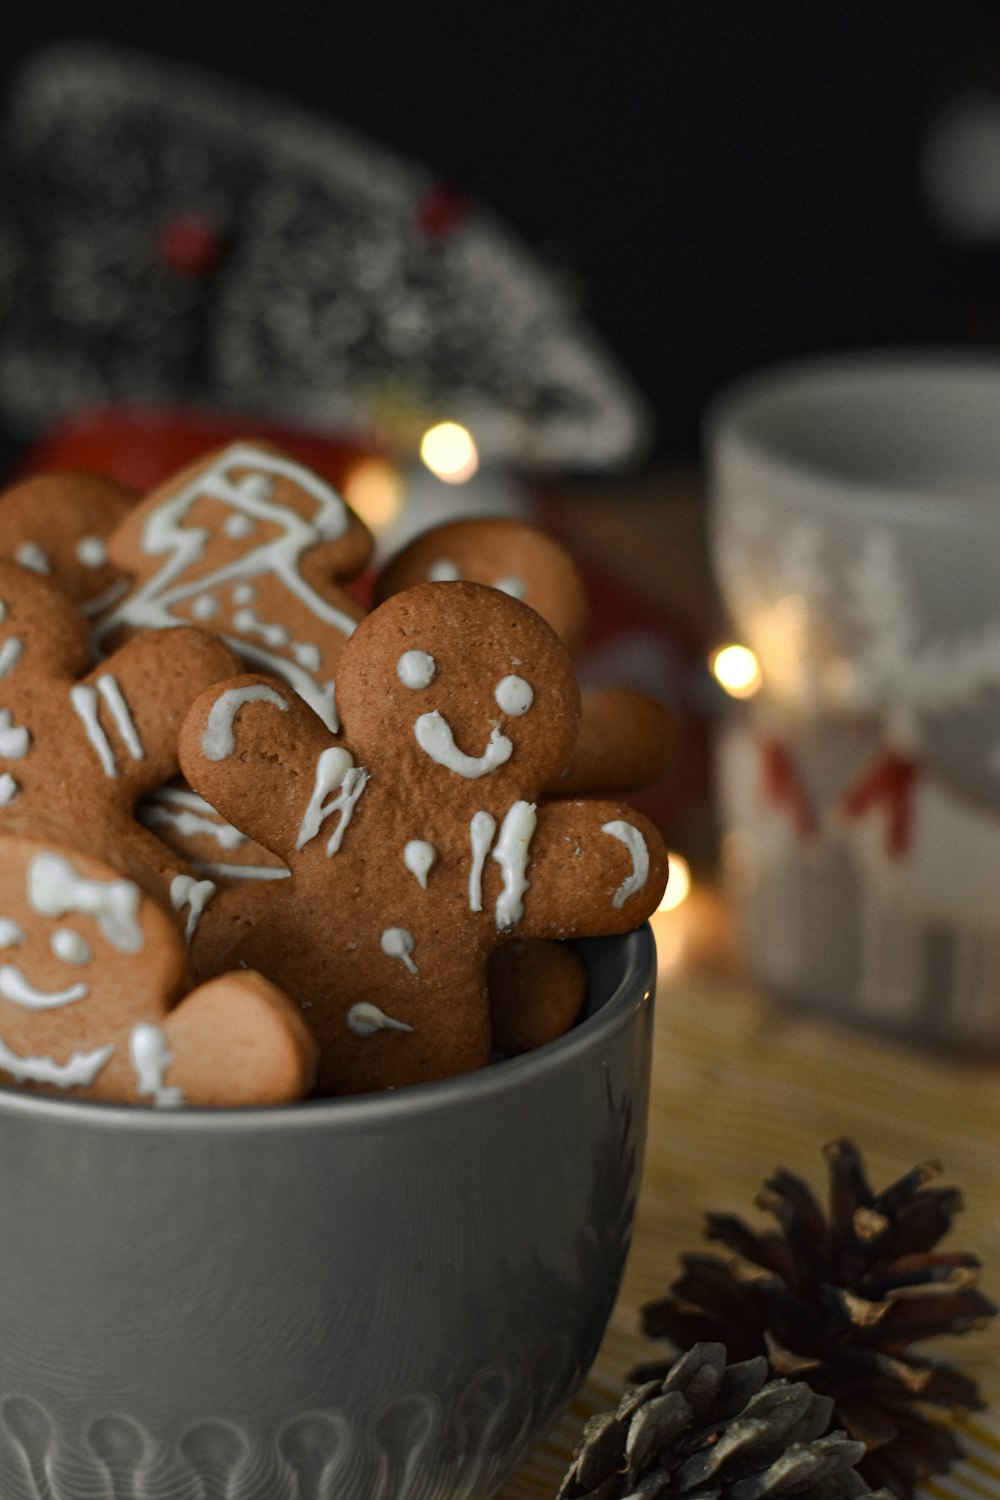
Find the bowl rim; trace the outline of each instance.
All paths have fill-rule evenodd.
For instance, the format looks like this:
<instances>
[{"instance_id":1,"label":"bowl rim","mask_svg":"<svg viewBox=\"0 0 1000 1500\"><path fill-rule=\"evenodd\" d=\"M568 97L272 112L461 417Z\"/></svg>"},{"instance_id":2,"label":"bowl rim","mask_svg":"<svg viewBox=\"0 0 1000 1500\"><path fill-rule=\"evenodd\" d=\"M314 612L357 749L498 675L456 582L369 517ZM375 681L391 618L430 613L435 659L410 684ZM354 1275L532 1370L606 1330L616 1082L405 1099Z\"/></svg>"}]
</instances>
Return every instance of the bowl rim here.
<instances>
[{"instance_id":1,"label":"bowl rim","mask_svg":"<svg viewBox=\"0 0 1000 1500\"><path fill-rule=\"evenodd\" d=\"M656 950L652 928L648 922L637 930L610 938L581 939L581 949L611 941L620 945L620 970L615 987L599 1007L562 1036L520 1056L505 1059L488 1068L404 1088L269 1106L161 1109L148 1105L66 1098L0 1085L0 1117L18 1115L63 1126L92 1128L134 1133L176 1133L205 1132L213 1136L263 1132L388 1126L426 1115L477 1106L564 1070L586 1054L603 1051L603 1044L632 1023L638 1012L652 1005L655 990Z\"/></svg>"}]
</instances>

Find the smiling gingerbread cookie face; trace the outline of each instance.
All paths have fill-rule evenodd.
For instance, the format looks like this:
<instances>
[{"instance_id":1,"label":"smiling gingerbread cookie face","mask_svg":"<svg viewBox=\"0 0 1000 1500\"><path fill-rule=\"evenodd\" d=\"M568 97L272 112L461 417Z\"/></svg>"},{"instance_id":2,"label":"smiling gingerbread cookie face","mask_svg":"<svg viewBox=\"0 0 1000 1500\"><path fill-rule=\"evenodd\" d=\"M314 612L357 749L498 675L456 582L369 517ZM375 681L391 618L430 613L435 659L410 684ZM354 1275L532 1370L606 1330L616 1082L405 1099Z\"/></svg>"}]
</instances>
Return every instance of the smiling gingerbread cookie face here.
<instances>
[{"instance_id":1,"label":"smiling gingerbread cookie face","mask_svg":"<svg viewBox=\"0 0 1000 1500\"><path fill-rule=\"evenodd\" d=\"M186 1104L270 1103L302 1096L312 1081L315 1046L289 1000L260 976L242 973L223 977L180 1000L187 987L186 950L176 921L144 888L101 859L36 826L35 831L0 833L0 1081L56 1093L176 1108Z\"/></svg>"}]
</instances>

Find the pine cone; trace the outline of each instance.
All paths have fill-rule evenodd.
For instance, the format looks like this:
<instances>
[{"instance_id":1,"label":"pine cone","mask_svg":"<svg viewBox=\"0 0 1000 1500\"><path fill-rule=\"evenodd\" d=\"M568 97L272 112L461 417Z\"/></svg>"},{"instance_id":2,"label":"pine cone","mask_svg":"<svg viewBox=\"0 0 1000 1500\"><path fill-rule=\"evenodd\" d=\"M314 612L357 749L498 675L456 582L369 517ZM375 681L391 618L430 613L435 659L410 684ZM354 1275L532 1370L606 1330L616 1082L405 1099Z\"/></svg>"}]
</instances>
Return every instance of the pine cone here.
<instances>
[{"instance_id":1,"label":"pine cone","mask_svg":"<svg viewBox=\"0 0 1000 1500\"><path fill-rule=\"evenodd\" d=\"M857 1470L871 1485L885 1485L902 1500L912 1500L918 1481L946 1472L963 1451L954 1435L936 1422L929 1408L982 1409L976 1385L950 1365L913 1354L910 1345L939 1335L964 1333L983 1326L998 1309L975 1288L980 1261L969 1253L935 1251L962 1202L957 1189L924 1186L942 1170L936 1163L922 1163L879 1194L869 1187L857 1147L842 1139L825 1146L830 1178L829 1223L805 1182L781 1169L765 1185L755 1203L776 1217L781 1230L757 1233L735 1215L709 1214L705 1235L726 1245L732 1255L693 1254L682 1257L683 1270L666 1297L643 1308L643 1328L652 1337L665 1337L682 1350L701 1340L721 1341L733 1361L766 1354L772 1374L805 1379L814 1391L834 1399L834 1423L866 1446ZM641 1366L632 1379L661 1378L670 1361Z\"/></svg>"},{"instance_id":2,"label":"pine cone","mask_svg":"<svg viewBox=\"0 0 1000 1500\"><path fill-rule=\"evenodd\" d=\"M556 1500L766 1500L770 1496L808 1495L811 1500L847 1500L872 1493L852 1467L865 1448L839 1432L827 1433L833 1402L812 1392L806 1384L768 1379L767 1362L761 1357L727 1367L725 1349L719 1343L701 1343L676 1362L665 1377L628 1390L616 1411L591 1418Z\"/></svg>"}]
</instances>

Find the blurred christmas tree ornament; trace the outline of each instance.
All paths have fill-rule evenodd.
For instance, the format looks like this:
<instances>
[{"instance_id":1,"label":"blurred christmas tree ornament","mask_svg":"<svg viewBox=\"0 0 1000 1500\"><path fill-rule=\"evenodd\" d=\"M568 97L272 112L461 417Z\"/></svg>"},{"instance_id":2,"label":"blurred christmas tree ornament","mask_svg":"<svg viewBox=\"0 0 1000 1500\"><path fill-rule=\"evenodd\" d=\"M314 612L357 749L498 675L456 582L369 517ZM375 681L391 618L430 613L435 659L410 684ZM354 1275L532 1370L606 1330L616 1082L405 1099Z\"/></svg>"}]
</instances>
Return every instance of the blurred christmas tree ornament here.
<instances>
[{"instance_id":1,"label":"blurred christmas tree ornament","mask_svg":"<svg viewBox=\"0 0 1000 1500\"><path fill-rule=\"evenodd\" d=\"M560 282L490 213L432 175L336 124L184 66L91 44L63 44L30 59L13 88L4 137L0 209L0 416L13 434L31 437L68 412L121 402L197 407L370 438L400 457L415 457L428 430L453 422L471 437L465 462L579 469L612 467L636 459L647 440L644 404L574 308Z\"/></svg>"},{"instance_id":2,"label":"blurred christmas tree ornament","mask_svg":"<svg viewBox=\"0 0 1000 1500\"><path fill-rule=\"evenodd\" d=\"M758 1193L757 1206L775 1216L779 1230L757 1232L734 1214L709 1214L706 1236L725 1245L729 1255L691 1254L682 1257L683 1270L665 1297L643 1308L643 1330L683 1350L704 1339L721 1343L731 1361L767 1357L772 1375L800 1380L834 1402L833 1422L866 1449L856 1468L869 1484L885 1486L902 1500L913 1500L918 1482L948 1471L963 1452L956 1436L941 1423L941 1412L983 1409L975 1383L948 1363L936 1361L914 1347L939 1336L964 1334L985 1325L998 1309L975 1287L980 1263L973 1254L936 1249L963 1203L956 1188L927 1186L941 1172L937 1163L923 1162L879 1193L869 1185L857 1147L841 1139L824 1148L829 1172L829 1212L826 1217L805 1181L779 1168ZM641 1382L663 1377L672 1365L670 1360L641 1366L632 1376Z\"/></svg>"}]
</instances>

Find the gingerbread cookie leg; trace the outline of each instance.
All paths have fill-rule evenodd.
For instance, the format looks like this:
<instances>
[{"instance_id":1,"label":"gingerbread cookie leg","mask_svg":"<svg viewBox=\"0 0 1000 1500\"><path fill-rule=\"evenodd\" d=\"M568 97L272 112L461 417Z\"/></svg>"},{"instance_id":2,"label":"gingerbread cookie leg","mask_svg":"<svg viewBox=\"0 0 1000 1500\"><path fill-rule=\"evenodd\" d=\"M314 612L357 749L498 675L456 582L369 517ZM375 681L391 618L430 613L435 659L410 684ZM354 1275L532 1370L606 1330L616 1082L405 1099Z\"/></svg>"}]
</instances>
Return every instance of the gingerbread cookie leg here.
<instances>
[{"instance_id":1,"label":"gingerbread cookie leg","mask_svg":"<svg viewBox=\"0 0 1000 1500\"><path fill-rule=\"evenodd\" d=\"M557 1038L570 1029L578 1018L586 996L587 976L585 965L578 955L564 943L553 940L535 939L510 941L497 948L490 957L488 972L491 1025L494 1050L504 1056L519 1055Z\"/></svg>"}]
</instances>

